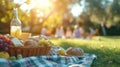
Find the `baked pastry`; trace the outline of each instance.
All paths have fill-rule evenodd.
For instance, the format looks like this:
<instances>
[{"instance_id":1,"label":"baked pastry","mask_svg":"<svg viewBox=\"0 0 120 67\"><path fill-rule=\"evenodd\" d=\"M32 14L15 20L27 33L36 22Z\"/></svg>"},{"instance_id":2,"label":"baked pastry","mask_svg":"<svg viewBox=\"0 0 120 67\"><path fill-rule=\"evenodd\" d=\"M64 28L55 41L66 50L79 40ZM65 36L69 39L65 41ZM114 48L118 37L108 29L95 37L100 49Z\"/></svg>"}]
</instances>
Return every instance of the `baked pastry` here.
<instances>
[{"instance_id":1,"label":"baked pastry","mask_svg":"<svg viewBox=\"0 0 120 67\"><path fill-rule=\"evenodd\" d=\"M79 48L71 47L66 50L67 55L74 56L83 56L84 54L84 53L83 49Z\"/></svg>"},{"instance_id":2,"label":"baked pastry","mask_svg":"<svg viewBox=\"0 0 120 67\"><path fill-rule=\"evenodd\" d=\"M24 42L24 46L37 46L38 44L36 41L32 40L27 40Z\"/></svg>"},{"instance_id":3,"label":"baked pastry","mask_svg":"<svg viewBox=\"0 0 120 67\"><path fill-rule=\"evenodd\" d=\"M40 39L36 37L36 38L31 37L31 38L26 39L28 40L32 40L38 42L39 40Z\"/></svg>"}]
</instances>

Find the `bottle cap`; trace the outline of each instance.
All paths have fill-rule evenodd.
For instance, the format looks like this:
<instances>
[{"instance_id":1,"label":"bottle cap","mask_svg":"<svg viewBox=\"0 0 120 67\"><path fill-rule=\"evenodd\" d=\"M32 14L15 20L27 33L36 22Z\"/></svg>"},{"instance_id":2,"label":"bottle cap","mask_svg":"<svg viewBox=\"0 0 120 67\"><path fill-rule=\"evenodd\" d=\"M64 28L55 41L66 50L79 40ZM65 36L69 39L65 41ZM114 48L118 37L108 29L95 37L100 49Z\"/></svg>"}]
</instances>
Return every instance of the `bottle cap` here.
<instances>
[{"instance_id":1,"label":"bottle cap","mask_svg":"<svg viewBox=\"0 0 120 67\"><path fill-rule=\"evenodd\" d=\"M15 13L13 14L17 14L17 8L14 8L13 12Z\"/></svg>"}]
</instances>

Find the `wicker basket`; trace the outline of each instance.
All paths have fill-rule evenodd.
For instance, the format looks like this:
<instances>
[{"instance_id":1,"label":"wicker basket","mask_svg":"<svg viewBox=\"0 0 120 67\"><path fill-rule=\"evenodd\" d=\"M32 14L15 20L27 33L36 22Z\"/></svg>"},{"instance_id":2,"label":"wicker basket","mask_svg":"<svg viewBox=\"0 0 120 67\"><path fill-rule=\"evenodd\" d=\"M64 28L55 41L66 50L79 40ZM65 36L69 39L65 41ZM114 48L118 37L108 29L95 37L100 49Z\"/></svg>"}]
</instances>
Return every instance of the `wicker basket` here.
<instances>
[{"instance_id":1,"label":"wicker basket","mask_svg":"<svg viewBox=\"0 0 120 67\"><path fill-rule=\"evenodd\" d=\"M38 56L43 55L48 55L51 48L50 46L28 46L18 47L10 46L9 48L9 52L8 52L10 56L17 56L18 54L22 54L23 57Z\"/></svg>"}]
</instances>

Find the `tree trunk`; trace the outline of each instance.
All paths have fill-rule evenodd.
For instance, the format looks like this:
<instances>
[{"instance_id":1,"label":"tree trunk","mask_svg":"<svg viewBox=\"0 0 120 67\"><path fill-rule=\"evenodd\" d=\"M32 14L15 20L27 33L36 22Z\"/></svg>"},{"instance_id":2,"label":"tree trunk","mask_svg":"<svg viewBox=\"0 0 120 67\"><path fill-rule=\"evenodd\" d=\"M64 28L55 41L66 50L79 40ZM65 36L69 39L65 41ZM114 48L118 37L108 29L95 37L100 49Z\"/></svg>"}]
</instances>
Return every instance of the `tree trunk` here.
<instances>
[{"instance_id":1,"label":"tree trunk","mask_svg":"<svg viewBox=\"0 0 120 67\"><path fill-rule=\"evenodd\" d=\"M101 24L102 32L104 36L107 35L106 32L104 25L104 23L102 21Z\"/></svg>"}]
</instances>

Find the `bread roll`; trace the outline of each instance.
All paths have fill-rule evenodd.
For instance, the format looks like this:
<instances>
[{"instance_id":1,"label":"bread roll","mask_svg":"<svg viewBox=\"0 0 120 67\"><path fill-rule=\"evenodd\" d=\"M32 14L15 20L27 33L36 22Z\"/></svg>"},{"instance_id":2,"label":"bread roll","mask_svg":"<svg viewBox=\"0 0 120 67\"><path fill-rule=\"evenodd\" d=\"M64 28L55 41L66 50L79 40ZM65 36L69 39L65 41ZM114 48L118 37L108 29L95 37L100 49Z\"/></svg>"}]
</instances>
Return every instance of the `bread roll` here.
<instances>
[{"instance_id":1,"label":"bread roll","mask_svg":"<svg viewBox=\"0 0 120 67\"><path fill-rule=\"evenodd\" d=\"M24 46L37 46L38 44L36 41L32 40L27 40L24 42Z\"/></svg>"},{"instance_id":2,"label":"bread roll","mask_svg":"<svg viewBox=\"0 0 120 67\"><path fill-rule=\"evenodd\" d=\"M79 48L78 48L71 47L66 50L67 55L74 56L83 56L84 52L83 49Z\"/></svg>"}]
</instances>

